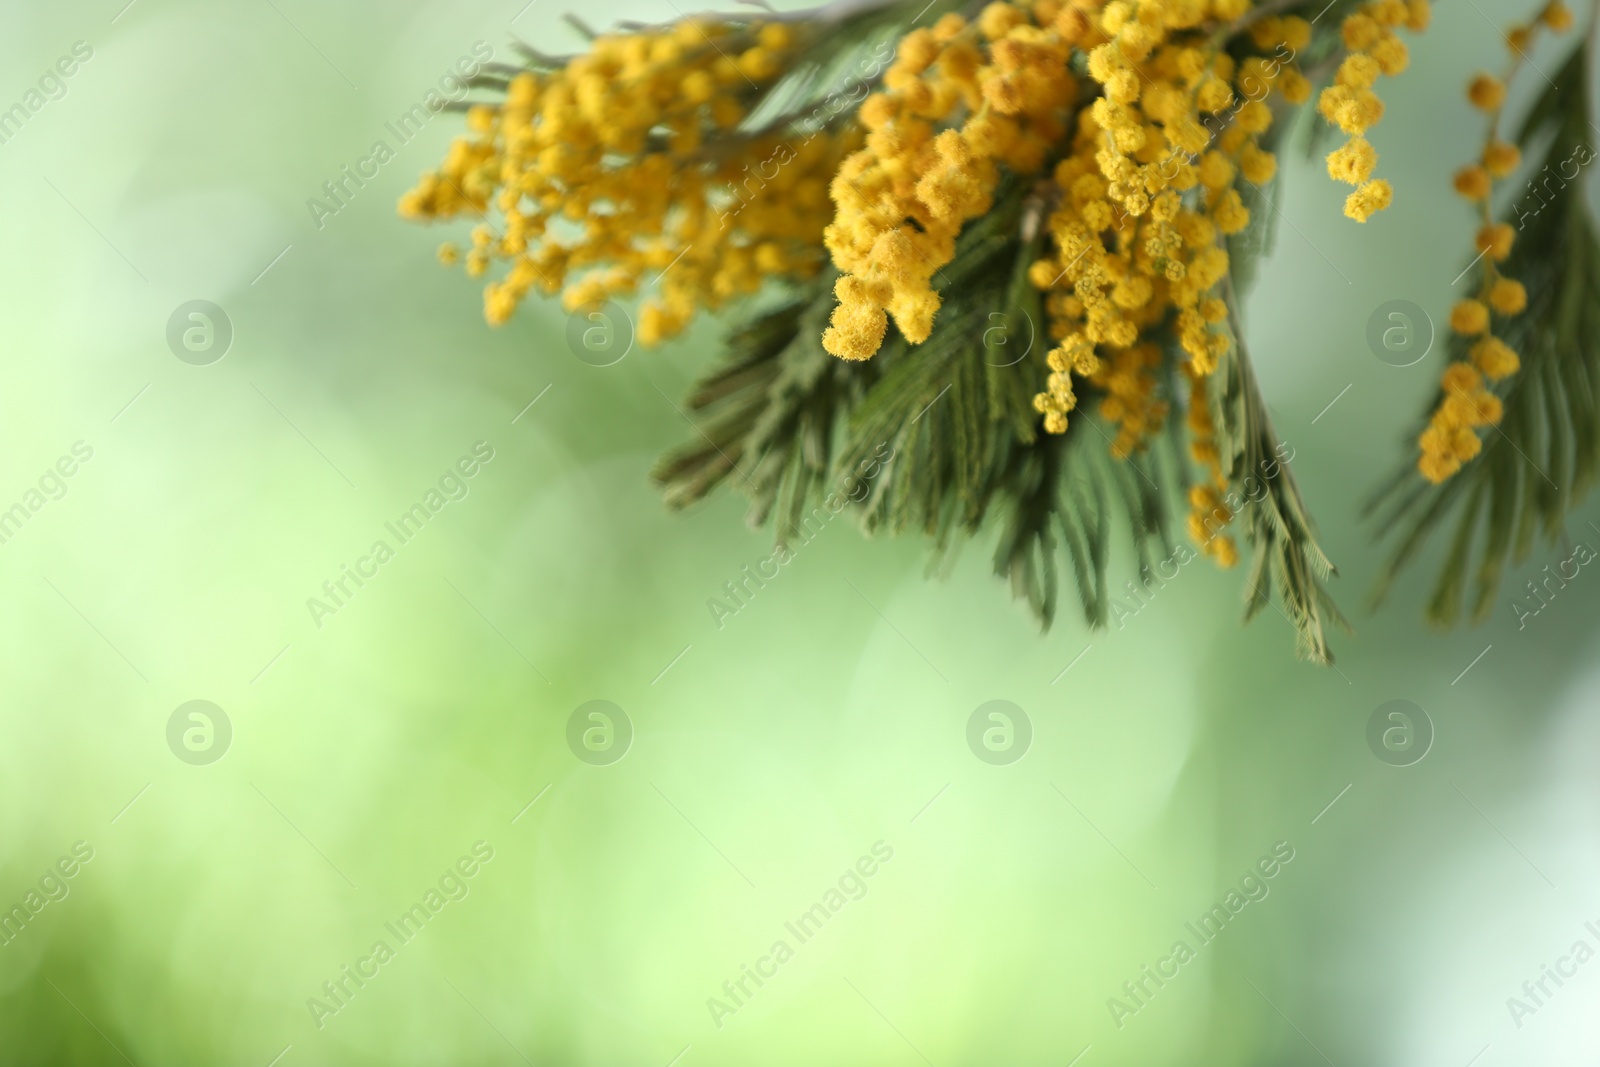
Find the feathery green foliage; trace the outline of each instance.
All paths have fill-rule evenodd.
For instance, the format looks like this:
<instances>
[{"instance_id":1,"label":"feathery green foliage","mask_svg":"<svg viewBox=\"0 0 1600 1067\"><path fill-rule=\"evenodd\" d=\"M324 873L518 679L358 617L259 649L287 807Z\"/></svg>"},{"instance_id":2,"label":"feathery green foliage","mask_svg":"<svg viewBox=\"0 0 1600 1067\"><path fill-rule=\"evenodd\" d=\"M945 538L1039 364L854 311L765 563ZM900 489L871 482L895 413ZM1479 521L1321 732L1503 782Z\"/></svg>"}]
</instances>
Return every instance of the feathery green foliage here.
<instances>
[{"instance_id":1,"label":"feathery green foliage","mask_svg":"<svg viewBox=\"0 0 1600 1067\"><path fill-rule=\"evenodd\" d=\"M893 330L870 363L846 363L825 353L819 340L833 308L833 272L754 313L731 332L724 361L694 386L687 403L697 436L660 460L652 473L672 507L693 505L726 481L750 497L752 524L772 523L780 542L801 535L806 518L823 500L853 484L856 471L875 470L855 508L866 531L921 532L931 540L935 570L968 540L992 533L995 570L1047 628L1056 616L1063 568L1069 570L1083 616L1090 625L1104 626L1113 605L1108 574L1113 529L1128 531L1137 576L1173 550L1172 507L1191 481L1181 427L1186 396L1174 368L1186 356L1169 336L1156 397L1171 408L1167 429L1126 460L1111 455L1111 435L1095 413L1101 395L1086 381L1065 435L1044 435L1032 399L1044 386L1049 338L1040 295L1025 274L1040 253L1049 205L1031 183L1012 179L996 196L994 208L961 233L956 258L933 278L942 301L938 328L925 344L910 346ZM1329 663L1328 623L1345 624L1322 583L1334 573L1316 538L1250 368L1235 315L1236 351L1224 360L1210 396L1231 499L1239 504L1238 530L1251 549L1244 618L1273 603L1296 630L1301 655ZM1241 188L1254 222L1230 241L1231 291L1242 290L1272 241L1276 211L1266 190ZM839 67L819 60L793 99L816 95L829 79L814 72ZM1272 4L1271 11L1313 13L1311 4ZM840 49L858 55L863 43L846 38ZM1336 46L1319 38L1314 46L1331 54ZM879 471L871 458L892 455Z\"/></svg>"}]
</instances>

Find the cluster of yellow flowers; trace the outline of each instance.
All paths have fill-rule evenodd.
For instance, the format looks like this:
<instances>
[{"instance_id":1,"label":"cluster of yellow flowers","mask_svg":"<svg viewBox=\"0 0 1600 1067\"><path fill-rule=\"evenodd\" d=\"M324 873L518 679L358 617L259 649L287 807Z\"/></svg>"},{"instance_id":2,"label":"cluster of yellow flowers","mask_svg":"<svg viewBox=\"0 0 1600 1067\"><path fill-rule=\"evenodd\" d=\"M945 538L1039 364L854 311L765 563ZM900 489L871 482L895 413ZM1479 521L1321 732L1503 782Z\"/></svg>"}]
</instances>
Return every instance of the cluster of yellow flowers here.
<instances>
[{"instance_id":1,"label":"cluster of yellow flowers","mask_svg":"<svg viewBox=\"0 0 1600 1067\"><path fill-rule=\"evenodd\" d=\"M1325 158L1331 178L1358 187L1345 200L1345 216L1364 223L1375 212L1388 208L1393 192L1387 180L1371 178L1379 156L1364 134L1381 120L1385 107L1373 89L1379 75L1396 76L1405 70L1409 62L1409 51L1393 30L1401 25L1418 32L1428 27L1431 17L1428 0L1374 0L1348 15L1341 27L1341 38L1348 53L1338 68L1333 84L1322 91L1317 106L1323 117L1350 137L1348 141Z\"/></svg>"},{"instance_id":2,"label":"cluster of yellow flowers","mask_svg":"<svg viewBox=\"0 0 1600 1067\"><path fill-rule=\"evenodd\" d=\"M931 286L934 275L954 258L956 239L964 223L989 211L1003 165L1022 175L1039 170L1051 146L1061 138L1078 89L1067 59L1088 24L1079 12L1053 0L1039 0L1030 10L1007 3L991 3L973 23L951 12L931 27L912 30L900 42L880 90L864 99L857 117L867 132L865 146L844 161L830 187L837 214L825 234L825 244L841 274L834 290L839 302L821 342L828 352L850 360L868 359L880 349L891 314L905 339L918 344L929 337L941 299ZM965 116L958 127L950 122L958 112Z\"/></svg>"},{"instance_id":3,"label":"cluster of yellow flowers","mask_svg":"<svg viewBox=\"0 0 1600 1067\"><path fill-rule=\"evenodd\" d=\"M875 87L851 114L808 124L791 115L768 121L751 118L826 23L690 18L668 28L599 37L588 54L515 74L500 105L471 108L467 134L400 204L403 216L425 219L478 216L466 255L446 244L439 256L479 277L498 259L509 269L484 289L486 317L503 323L532 289L562 294L569 311L655 287L640 311L639 339L647 345L681 332L693 314L754 292L769 278L812 278L832 260L837 302L821 343L834 356L863 361L881 349L890 324L912 345L930 337L942 301L934 285L966 224L990 211L1003 178L1034 178L1048 240L1027 277L1043 294L1051 343L1045 388L1033 399L1047 433L1065 433L1080 377L1100 392L1100 415L1118 427L1112 453L1126 459L1164 425L1172 402L1159 393L1166 331L1184 354L1190 454L1205 476L1191 493L1190 534L1224 566L1237 558L1223 496L1228 483L1208 404L1208 380L1233 345L1223 284L1230 266L1224 239L1251 223L1241 187L1271 181L1278 161L1261 143L1274 121L1273 103L1305 104L1313 87L1296 62L1312 41L1312 23L1249 0L993 0L973 19L953 12L905 34ZM1378 156L1364 135L1384 113L1372 85L1409 62L1395 29L1427 26L1430 0L1371 0L1343 21L1344 58L1317 106L1350 139L1326 158L1330 175L1355 186L1344 211L1361 222L1391 201L1389 183L1372 177ZM1451 424L1423 440L1430 456L1464 449L1456 431L1489 418L1476 369L1452 372L1468 401L1449 409ZM1485 301L1502 315L1521 308L1521 287L1493 273L1511 238L1492 228ZM1515 150L1492 139L1482 163L1457 186L1487 204L1490 180L1515 166ZM1515 368L1515 354L1489 335L1474 350L1477 367L1491 378ZM1487 329L1486 304L1470 302L1483 316L1458 308L1457 328ZM1493 114L1500 104L1486 81L1473 98ZM1544 21L1553 26L1562 7L1551 0Z\"/></svg>"},{"instance_id":4,"label":"cluster of yellow flowers","mask_svg":"<svg viewBox=\"0 0 1600 1067\"><path fill-rule=\"evenodd\" d=\"M1442 483L1481 451L1478 427L1498 425L1504 411L1500 400L1485 383L1501 381L1519 370L1519 355L1493 332L1493 316L1512 317L1525 309L1528 299L1522 283L1503 275L1498 265L1510 254L1515 233L1510 225L1493 221L1492 198L1495 180L1514 174L1522 159L1518 148L1497 136L1508 83L1524 61L1536 29L1541 26L1560 32L1570 28L1574 17L1560 0L1549 0L1532 26L1516 26L1505 36L1512 53L1509 72L1504 79L1488 74L1476 75L1465 92L1470 103L1488 116L1488 137L1479 160L1460 169L1454 177L1455 190L1477 205L1482 219L1475 241L1483 267L1477 296L1456 303L1450 314L1451 330L1464 337L1477 338L1468 349L1468 359L1448 366L1442 378L1443 395L1419 441L1418 469L1429 482Z\"/></svg>"},{"instance_id":5,"label":"cluster of yellow flowers","mask_svg":"<svg viewBox=\"0 0 1600 1067\"><path fill-rule=\"evenodd\" d=\"M1207 377L1190 362L1182 365L1190 387L1190 402L1186 419L1192 457L1206 471L1206 479L1191 486L1189 493L1190 512L1187 521L1187 530L1192 540L1201 546L1203 553L1212 558L1222 567L1232 567L1238 560L1238 551L1234 539L1221 531L1232 521L1233 511L1223 500L1229 484L1215 440L1215 429L1208 400Z\"/></svg>"},{"instance_id":6,"label":"cluster of yellow flowers","mask_svg":"<svg viewBox=\"0 0 1600 1067\"><path fill-rule=\"evenodd\" d=\"M1209 479L1191 494L1196 539L1225 564L1237 556L1232 541L1210 527L1233 517L1219 497L1227 483L1212 435L1204 383L1233 343L1224 325L1228 306L1214 291L1230 268L1221 237L1244 230L1251 218L1236 184L1269 182L1278 162L1259 142L1272 124L1271 93L1294 105L1307 101L1312 86L1293 61L1310 43L1312 27L1305 19L1257 13L1249 0L995 0L973 24L954 14L904 37L881 91L865 100L858 117L868 132L866 146L844 162L830 189L838 211L825 239L839 271L837 308L822 341L829 352L850 359L867 359L880 349L891 317L908 342L927 339L940 304L932 279L952 257L962 225L989 210L1002 166L1019 175L1033 174L1051 162L1050 251L1030 267L1029 280L1044 292L1051 338L1046 389L1034 399L1048 433L1063 433L1077 401L1074 375L1102 390L1101 415L1119 426L1112 452L1125 458L1164 423L1169 403L1155 398L1160 351L1148 336L1168 322L1189 360L1191 451ZM1391 27L1427 25L1427 0L1378 0L1347 20L1343 34L1351 53L1321 105L1325 115L1358 136L1382 115L1371 86L1378 73L1399 73L1408 57ZM1388 184L1368 181L1374 156L1364 138L1339 151L1337 177L1359 176L1348 212L1361 219L1389 202ZM1087 107L1067 61L1074 49L1084 54L1094 94ZM1226 47L1246 30L1257 53L1237 59Z\"/></svg>"},{"instance_id":7,"label":"cluster of yellow flowers","mask_svg":"<svg viewBox=\"0 0 1600 1067\"><path fill-rule=\"evenodd\" d=\"M1189 446L1207 479L1191 491L1190 533L1209 555L1228 566L1238 557L1233 540L1219 532L1233 517L1220 496L1228 485L1214 439L1204 383L1233 342L1224 325L1228 305L1213 291L1228 273L1229 259L1220 238L1242 231L1251 220L1236 183L1259 185L1273 178L1277 159L1258 142L1271 125L1270 93L1296 104L1307 100L1311 86L1291 60L1310 40L1310 24L1299 18L1262 17L1249 24L1252 41L1262 53L1237 60L1222 47L1249 18L1249 0L1115 0L1068 9L1088 22L1087 69L1102 93L1080 112L1068 151L1051 174L1059 201L1048 222L1053 254L1033 264L1029 278L1045 292L1052 338L1046 391L1034 398L1047 432L1063 433L1077 400L1072 376L1084 377L1105 392L1099 413L1120 426L1113 453L1125 457L1163 424L1168 404L1153 399L1159 353L1147 337L1168 321L1189 360L1182 366L1189 385Z\"/></svg>"},{"instance_id":8,"label":"cluster of yellow flowers","mask_svg":"<svg viewBox=\"0 0 1600 1067\"><path fill-rule=\"evenodd\" d=\"M512 78L500 106L477 105L468 112L469 136L456 140L439 170L425 175L400 203L402 217L445 220L465 213L480 218L464 258L468 274L479 277L495 259L510 264L504 277L485 286L485 315L492 324L504 323L531 289L561 293L568 310L591 307L655 281L660 292L640 308L640 342L651 344L681 331L695 312L753 292L770 276L810 277L826 263L820 236L831 214L826 188L842 157L859 143L858 132L735 131L787 67L803 31L784 23L749 24L690 19L664 30L599 37L590 51L551 71L524 71ZM449 243L439 251L447 266L462 257Z\"/></svg>"},{"instance_id":9,"label":"cluster of yellow flowers","mask_svg":"<svg viewBox=\"0 0 1600 1067\"><path fill-rule=\"evenodd\" d=\"M1111 444L1111 454L1119 459L1126 459L1163 426L1170 407L1168 401L1156 398L1157 372L1162 362L1162 349L1154 343L1140 343L1126 348L1110 350L1090 377L1091 383L1105 393L1099 407L1100 416L1118 425L1118 434Z\"/></svg>"}]
</instances>

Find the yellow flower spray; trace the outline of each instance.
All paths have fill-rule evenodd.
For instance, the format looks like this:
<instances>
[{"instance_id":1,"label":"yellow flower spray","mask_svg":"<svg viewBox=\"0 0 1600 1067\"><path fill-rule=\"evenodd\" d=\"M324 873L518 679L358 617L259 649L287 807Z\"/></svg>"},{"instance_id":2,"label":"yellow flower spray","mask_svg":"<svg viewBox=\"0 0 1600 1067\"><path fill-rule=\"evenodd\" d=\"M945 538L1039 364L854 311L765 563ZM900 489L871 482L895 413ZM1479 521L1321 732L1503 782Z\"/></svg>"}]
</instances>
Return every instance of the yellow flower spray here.
<instances>
[{"instance_id":1,"label":"yellow flower spray","mask_svg":"<svg viewBox=\"0 0 1600 1067\"><path fill-rule=\"evenodd\" d=\"M1346 198L1345 216L1364 223L1375 213L1390 206L1393 190L1387 180L1371 178L1379 157L1364 134L1382 119L1385 107L1373 88L1379 76L1395 76L1406 70L1410 52L1394 31L1401 25L1418 32L1428 27L1431 16L1427 0L1375 0L1347 16L1341 27L1341 38L1347 53L1338 68L1334 81L1318 98L1318 111L1351 139L1326 157L1328 173L1333 179L1358 187Z\"/></svg>"},{"instance_id":2,"label":"yellow flower spray","mask_svg":"<svg viewBox=\"0 0 1600 1067\"><path fill-rule=\"evenodd\" d=\"M1266 99L1273 93L1293 104L1306 100L1310 86L1291 59L1310 39L1310 26L1302 19L1271 16L1248 23L1249 5L1243 0L1146 0L1140 4L1116 0L1100 8L1084 3L1064 9L1089 28L1079 33L1089 73L1102 94L1079 113L1070 149L1051 174L1060 201L1049 222L1054 254L1033 264L1029 278L1044 291L1052 338L1046 391L1034 398L1047 432L1063 433L1077 401L1074 374L1105 391L1099 412L1120 427L1111 451L1126 458L1163 424L1168 404L1153 399L1159 355L1146 337L1169 321L1188 362L1181 364L1189 387L1190 449L1207 476L1191 490L1190 533L1224 567L1238 558L1233 540L1219 532L1233 517L1220 500L1228 485L1213 438L1204 382L1233 343L1224 326L1228 305L1212 292L1230 268L1222 237L1242 231L1251 220L1236 183L1267 183L1276 171L1276 158L1258 143L1274 118ZM1261 54L1236 61L1221 45L1246 27Z\"/></svg>"},{"instance_id":3,"label":"yellow flower spray","mask_svg":"<svg viewBox=\"0 0 1600 1067\"><path fill-rule=\"evenodd\" d=\"M400 203L403 216L425 220L473 217L470 247L441 246L440 259L476 277L506 265L484 288L485 317L503 324L532 290L561 294L569 311L640 293L639 340L649 346L680 333L699 310L715 311L776 281L805 281L832 265L838 272L822 348L846 360L866 360L882 349L891 325L910 345L925 342L939 325L943 269L952 263L964 226L993 210L999 190L1023 183L1042 211L1043 245L1026 272L1046 311L1043 388L1032 400L1046 433L1062 435L1085 387L1096 393L1099 416L1117 429L1109 451L1122 460L1143 449L1181 403L1191 456L1202 475L1190 494L1189 533L1223 566L1235 562L1226 467L1209 407L1210 379L1234 347L1231 310L1220 287L1231 271L1227 239L1251 225L1247 193L1273 180L1278 161L1264 143L1280 113L1310 100L1313 85L1298 64L1318 27L1256 0L997 0L904 32L887 64L873 71L856 107L808 124L798 113L770 118L772 92L831 29L815 12L761 19L693 17L670 26L599 36L586 54L557 61L530 52L530 70L500 69L504 101L470 108L467 133ZM1505 81L1482 74L1468 92L1491 120L1483 158L1457 175L1457 190L1483 207L1483 286L1450 316L1454 331L1475 338L1470 359L1445 373L1446 395L1421 441L1423 474L1440 482L1480 449L1475 429L1499 420L1499 402L1485 386L1516 371L1517 355L1492 333L1493 319L1522 311L1527 294L1495 266L1510 252L1511 232L1488 213L1494 182L1517 167L1517 150L1496 137ZM1329 176L1352 187L1344 214L1364 223L1394 198L1368 134L1385 112L1375 84L1406 69L1410 55L1398 32L1429 25L1429 0L1369 0L1344 18L1317 111L1347 136L1325 159ZM1560 0L1547 0L1538 24L1559 31L1572 21ZM1518 68L1533 27L1509 36ZM1175 350L1178 376L1161 373ZM1187 395L1163 395L1174 377Z\"/></svg>"},{"instance_id":4,"label":"yellow flower spray","mask_svg":"<svg viewBox=\"0 0 1600 1067\"><path fill-rule=\"evenodd\" d=\"M1480 159L1456 172L1453 186L1462 197L1478 205L1482 222L1475 241L1482 267L1477 296L1458 302L1451 310L1450 327L1457 335L1478 339L1471 344L1467 360L1451 364L1442 376L1442 396L1418 442L1421 452L1417 468L1430 483L1442 483L1481 451L1478 427L1498 425L1503 413L1501 401L1485 384L1505 379L1520 369L1519 355L1492 332L1494 316L1511 317L1524 310L1528 298L1521 283L1502 274L1498 266L1510 253L1515 233L1509 224L1494 222L1492 204L1495 182L1513 175L1522 160L1518 148L1498 137L1508 83L1525 61L1538 27L1561 32L1572 26L1572 15L1560 0L1547 0L1532 26L1516 26L1505 36L1512 55L1504 78L1480 73L1469 82L1465 95L1473 106L1487 115L1487 137Z\"/></svg>"},{"instance_id":5,"label":"yellow flower spray","mask_svg":"<svg viewBox=\"0 0 1600 1067\"><path fill-rule=\"evenodd\" d=\"M826 262L820 238L831 212L826 188L843 155L859 143L859 132L829 130L734 131L783 72L797 45L796 28L783 23L739 24L690 19L664 31L600 36L590 51L549 72L522 71L510 79L503 104L474 106L468 114L469 136L456 140L439 171L426 174L399 204L402 217L437 220L466 214L480 219L464 258L451 244L440 249L443 263L464 259L468 274L480 277L495 260L510 264L505 276L484 288L485 314L491 324L504 323L531 289L561 294L568 310L590 307L654 284L660 289L640 309L639 340L650 345L681 332L695 312L756 292L767 277L812 277Z\"/></svg>"},{"instance_id":6,"label":"yellow flower spray","mask_svg":"<svg viewBox=\"0 0 1600 1067\"><path fill-rule=\"evenodd\" d=\"M902 39L881 91L865 99L858 117L868 132L865 147L845 160L830 188L837 209L824 241L842 275L835 288L839 303L821 343L829 353L851 360L869 359L881 347L890 315L906 340L919 344L931 334L940 301L930 282L952 258L962 225L990 210L1002 165L1021 175L1039 170L1051 145L1060 138L1077 88L1066 62L1081 26L1044 18L1052 4L1036 5L1032 12L1006 3L993 3L972 24L955 13L944 15L932 29L914 29Z\"/></svg>"}]
</instances>

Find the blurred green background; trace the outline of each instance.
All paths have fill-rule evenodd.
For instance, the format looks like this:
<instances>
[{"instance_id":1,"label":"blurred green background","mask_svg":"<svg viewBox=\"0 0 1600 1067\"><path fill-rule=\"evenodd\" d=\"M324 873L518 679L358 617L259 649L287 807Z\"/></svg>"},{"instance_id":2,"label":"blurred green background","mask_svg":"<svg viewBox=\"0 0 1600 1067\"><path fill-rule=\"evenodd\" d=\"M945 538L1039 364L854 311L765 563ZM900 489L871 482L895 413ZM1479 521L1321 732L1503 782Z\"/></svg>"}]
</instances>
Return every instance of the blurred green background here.
<instances>
[{"instance_id":1,"label":"blurred green background","mask_svg":"<svg viewBox=\"0 0 1600 1067\"><path fill-rule=\"evenodd\" d=\"M0 546L0 1063L377 1064L793 1065L1576 1064L1594 1058L1600 965L1582 967L1532 1015L1514 1019L1505 1002L1597 925L1600 578L1587 571L1520 631L1510 603L1527 578L1571 551L1541 545L1484 628L1438 635L1422 628L1417 575L1376 615L1363 605L1381 555L1358 511L1434 386L1441 354L1396 369L1366 349L1366 320L1386 300L1414 300L1442 322L1472 229L1448 177L1481 136L1459 93L1470 71L1501 60L1496 27L1521 9L1485 0L1442 3L1374 138L1397 205L1364 227L1340 218L1341 191L1314 164L1288 160L1278 247L1247 307L1259 373L1360 633L1339 640L1336 671L1294 662L1290 627L1274 612L1239 628L1240 578L1192 564L1119 628L1090 633L1070 616L1042 636L971 548L945 579L924 579L924 547L832 524L719 630L706 601L771 548L731 496L685 516L668 516L644 476L655 454L694 432L671 402L716 354L715 323L669 347L598 368L575 358L554 303L526 306L506 329L483 325L478 285L431 262L443 236L395 220L396 196L440 157L460 118L445 114L403 146L385 129L481 41L503 59L513 33L556 52L578 47L559 0L320 5L301 0L8 5L0 109L20 100L80 40L92 53L0 148L6 359L0 363L0 507L56 493ZM1397 768L1368 749L1368 719L1390 699L1424 708L1435 734L1425 759ZM968 718L989 700L1013 701L1032 723L1025 757L994 766L968 750ZM165 336L175 308L211 300L233 328L225 358L202 366L176 359ZM615 702L633 731L622 760L585 763L567 743L569 717L591 699ZM493 454L408 544L385 531L478 444ZM1294 854L1210 944L1188 930L1276 848ZM305 203L381 139L395 155L320 228ZM397 551L319 627L305 604L382 538ZM803 943L787 930L877 846L845 904ZM1195 957L1137 1001L1122 990L1184 940ZM674 17L672 0L585 7L588 22ZM427 921L401 938L389 927L421 902ZM1600 548L1589 502L1572 536ZM200 721L175 710L209 700L210 749ZM747 965L772 975L730 998ZM781 938L794 950L775 971L763 960Z\"/></svg>"}]
</instances>

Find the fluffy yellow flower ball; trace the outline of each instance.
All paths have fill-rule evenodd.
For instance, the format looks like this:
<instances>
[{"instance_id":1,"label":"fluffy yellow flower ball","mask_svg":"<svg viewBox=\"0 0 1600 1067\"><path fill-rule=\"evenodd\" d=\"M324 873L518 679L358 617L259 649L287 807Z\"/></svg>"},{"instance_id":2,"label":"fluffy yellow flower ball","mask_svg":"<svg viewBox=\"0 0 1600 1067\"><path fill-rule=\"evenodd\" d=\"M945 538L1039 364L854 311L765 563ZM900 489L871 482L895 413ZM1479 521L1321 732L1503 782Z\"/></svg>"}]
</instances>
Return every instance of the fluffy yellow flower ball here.
<instances>
[{"instance_id":1,"label":"fluffy yellow flower ball","mask_svg":"<svg viewBox=\"0 0 1600 1067\"><path fill-rule=\"evenodd\" d=\"M1516 353L1500 339L1492 336L1487 336L1473 344L1470 350L1472 360L1485 376L1492 380L1501 380L1515 373L1520 368L1520 360Z\"/></svg>"},{"instance_id":2,"label":"fluffy yellow flower ball","mask_svg":"<svg viewBox=\"0 0 1600 1067\"><path fill-rule=\"evenodd\" d=\"M1473 78L1467 89L1467 97L1474 107L1486 112L1493 112L1498 110L1504 102L1506 91L1505 84L1491 74L1481 73Z\"/></svg>"},{"instance_id":3,"label":"fluffy yellow flower ball","mask_svg":"<svg viewBox=\"0 0 1600 1067\"><path fill-rule=\"evenodd\" d=\"M1468 299L1457 302L1452 309L1450 316L1450 325L1455 332L1469 336L1483 333L1489 326L1489 310L1480 300Z\"/></svg>"},{"instance_id":4,"label":"fluffy yellow flower ball","mask_svg":"<svg viewBox=\"0 0 1600 1067\"><path fill-rule=\"evenodd\" d=\"M1361 186L1347 198L1344 209L1346 216L1358 222L1365 222L1373 214L1388 207L1392 200L1392 188L1386 179L1375 179Z\"/></svg>"},{"instance_id":5,"label":"fluffy yellow flower ball","mask_svg":"<svg viewBox=\"0 0 1600 1067\"><path fill-rule=\"evenodd\" d=\"M1488 300L1494 311L1503 315L1515 315L1526 309L1527 297L1525 287L1519 282L1513 279L1501 277L1494 282L1489 291Z\"/></svg>"},{"instance_id":6,"label":"fluffy yellow flower ball","mask_svg":"<svg viewBox=\"0 0 1600 1067\"><path fill-rule=\"evenodd\" d=\"M1493 140L1485 148L1483 163L1490 175L1496 178L1506 177L1516 170L1522 160L1520 150L1514 145L1503 141Z\"/></svg>"},{"instance_id":7,"label":"fluffy yellow flower ball","mask_svg":"<svg viewBox=\"0 0 1600 1067\"><path fill-rule=\"evenodd\" d=\"M1487 170L1480 164L1468 164L1456 172L1453 181L1455 190L1462 196L1471 201L1481 201L1491 193L1491 179Z\"/></svg>"},{"instance_id":8,"label":"fluffy yellow flower ball","mask_svg":"<svg viewBox=\"0 0 1600 1067\"><path fill-rule=\"evenodd\" d=\"M1475 243L1477 248L1496 261L1502 261L1509 255L1514 239L1514 231L1510 225L1505 223L1493 223L1481 227L1477 234Z\"/></svg>"},{"instance_id":9,"label":"fluffy yellow flower ball","mask_svg":"<svg viewBox=\"0 0 1600 1067\"><path fill-rule=\"evenodd\" d=\"M1370 178L1379 157L1373 146L1364 138L1356 137L1327 156L1326 160L1329 175L1336 180L1352 185L1359 185Z\"/></svg>"},{"instance_id":10,"label":"fluffy yellow flower ball","mask_svg":"<svg viewBox=\"0 0 1600 1067\"><path fill-rule=\"evenodd\" d=\"M1546 7L1541 15L1541 21L1551 29L1557 32L1564 32L1573 25L1573 14L1560 0L1553 0Z\"/></svg>"}]
</instances>

